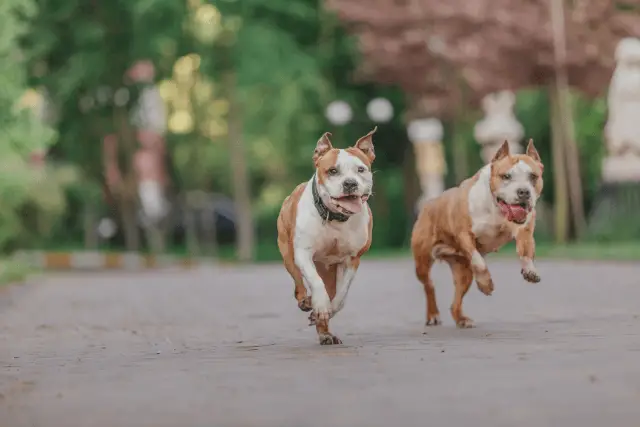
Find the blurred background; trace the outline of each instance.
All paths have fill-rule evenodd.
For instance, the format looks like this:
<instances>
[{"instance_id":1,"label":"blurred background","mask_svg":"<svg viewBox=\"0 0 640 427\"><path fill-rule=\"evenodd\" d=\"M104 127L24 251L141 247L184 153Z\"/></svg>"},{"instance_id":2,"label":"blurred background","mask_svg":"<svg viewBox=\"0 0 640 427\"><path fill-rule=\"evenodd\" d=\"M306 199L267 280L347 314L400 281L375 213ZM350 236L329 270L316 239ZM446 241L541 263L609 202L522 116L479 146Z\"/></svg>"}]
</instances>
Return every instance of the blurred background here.
<instances>
[{"instance_id":1,"label":"blurred background","mask_svg":"<svg viewBox=\"0 0 640 427\"><path fill-rule=\"evenodd\" d=\"M505 139L519 152L532 137L545 163L545 188L537 222L538 253L570 257L582 253L640 260L640 38L640 8L637 0L218 0L3 0L0 10L0 120L0 250L5 258L19 250L68 251L128 251L214 257L244 261L279 260L276 242L276 219L283 199L313 172L312 153L318 138L328 130L336 147L347 147L376 126L375 196L369 201L375 216L372 254L407 253L411 227L420 203L459 183L482 166Z\"/></svg>"}]
</instances>

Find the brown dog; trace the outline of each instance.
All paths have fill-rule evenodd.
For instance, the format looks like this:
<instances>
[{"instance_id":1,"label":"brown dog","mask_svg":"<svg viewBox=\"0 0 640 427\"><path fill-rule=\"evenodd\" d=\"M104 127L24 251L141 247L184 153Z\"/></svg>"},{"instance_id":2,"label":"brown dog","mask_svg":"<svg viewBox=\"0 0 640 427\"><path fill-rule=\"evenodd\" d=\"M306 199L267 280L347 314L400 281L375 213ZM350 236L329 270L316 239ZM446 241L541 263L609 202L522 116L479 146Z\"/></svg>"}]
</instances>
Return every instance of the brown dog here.
<instances>
[{"instance_id":1,"label":"brown dog","mask_svg":"<svg viewBox=\"0 0 640 427\"><path fill-rule=\"evenodd\" d=\"M367 202L373 188L371 165L375 158L372 137L376 129L355 142L355 146L345 149L334 149L329 139L330 133L325 133L318 142L313 156L316 172L308 182L300 184L284 202L278 218L278 244L285 266L295 283L294 295L302 312L313 310L309 318L315 324L321 345L340 344L341 340L329 332L329 319L342 309L350 286L358 269L361 257L369 248L371 244L373 218ZM307 286L311 292L311 297L307 297Z\"/></svg>"},{"instance_id":2,"label":"brown dog","mask_svg":"<svg viewBox=\"0 0 640 427\"><path fill-rule=\"evenodd\" d=\"M535 245L533 234L535 223L535 206L543 188L543 164L530 138L525 155L511 155L506 140L490 162L472 177L425 204L414 226L412 236L412 249L416 265L417 278L423 283L426 296L426 325L437 325L441 323L430 273L434 260L442 260L448 263L451 269L455 286L455 294L450 313L459 328L473 327L473 321L462 313L462 301L474 278L479 289L486 295L491 295L494 285L484 259L487 253L496 251L510 240L515 239L517 251L521 261L521 274L528 282L539 282L540 278L533 264Z\"/></svg>"}]
</instances>

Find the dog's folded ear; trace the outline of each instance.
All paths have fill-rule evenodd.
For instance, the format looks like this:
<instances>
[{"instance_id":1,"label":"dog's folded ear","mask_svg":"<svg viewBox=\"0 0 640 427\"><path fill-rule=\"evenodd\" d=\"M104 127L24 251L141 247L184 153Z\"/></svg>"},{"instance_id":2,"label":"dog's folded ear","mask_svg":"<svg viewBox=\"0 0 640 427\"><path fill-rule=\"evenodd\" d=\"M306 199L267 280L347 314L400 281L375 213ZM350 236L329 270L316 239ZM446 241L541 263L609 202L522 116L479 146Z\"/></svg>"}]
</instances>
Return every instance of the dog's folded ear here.
<instances>
[{"instance_id":1,"label":"dog's folded ear","mask_svg":"<svg viewBox=\"0 0 640 427\"><path fill-rule=\"evenodd\" d=\"M495 154L491 162L495 162L509 156L510 154L509 145L507 140L505 140L501 147L498 150Z\"/></svg>"},{"instance_id":2,"label":"dog's folded ear","mask_svg":"<svg viewBox=\"0 0 640 427\"><path fill-rule=\"evenodd\" d=\"M327 152L333 148L333 147L329 139L332 133L326 132L322 136L317 142L316 147L314 151L313 158L314 163L317 163L320 157L321 157Z\"/></svg>"},{"instance_id":3,"label":"dog's folded ear","mask_svg":"<svg viewBox=\"0 0 640 427\"><path fill-rule=\"evenodd\" d=\"M377 125L374 129L364 136L362 137L356 142L355 147L362 151L366 155L370 162L372 162L376 159L374 145L372 139L373 135L377 130Z\"/></svg>"}]
</instances>

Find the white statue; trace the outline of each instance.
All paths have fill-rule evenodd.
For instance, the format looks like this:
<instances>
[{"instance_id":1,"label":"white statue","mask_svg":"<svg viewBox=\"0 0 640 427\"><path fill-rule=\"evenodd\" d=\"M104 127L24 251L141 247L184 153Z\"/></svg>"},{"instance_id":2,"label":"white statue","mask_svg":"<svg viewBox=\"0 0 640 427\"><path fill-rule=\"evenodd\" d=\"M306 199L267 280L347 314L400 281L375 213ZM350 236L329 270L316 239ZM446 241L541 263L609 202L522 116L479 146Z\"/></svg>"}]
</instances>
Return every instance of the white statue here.
<instances>
[{"instance_id":1,"label":"white statue","mask_svg":"<svg viewBox=\"0 0 640 427\"><path fill-rule=\"evenodd\" d=\"M432 118L428 119L416 120L410 123L408 127L408 135L414 147L416 162L416 169L419 177L422 193L417 205L418 210L424 202L440 195L444 190L444 176L446 172L446 164L442 142L443 134L443 125L438 119Z\"/></svg>"},{"instance_id":2,"label":"white statue","mask_svg":"<svg viewBox=\"0 0 640 427\"><path fill-rule=\"evenodd\" d=\"M625 38L620 41L615 51L616 67L610 83L608 98L608 118L604 131L609 155L603 160L603 177L605 181L640 181L640 39L634 38Z\"/></svg>"},{"instance_id":3,"label":"white statue","mask_svg":"<svg viewBox=\"0 0 640 427\"><path fill-rule=\"evenodd\" d=\"M524 135L524 130L514 113L514 108L516 100L514 93L510 91L502 91L486 95L482 101L482 108L486 116L476 124L474 130L475 139L482 145L482 158L485 163L489 163L498 149L506 139L509 143L509 148L512 153L521 153L522 149L520 141Z\"/></svg>"}]
</instances>

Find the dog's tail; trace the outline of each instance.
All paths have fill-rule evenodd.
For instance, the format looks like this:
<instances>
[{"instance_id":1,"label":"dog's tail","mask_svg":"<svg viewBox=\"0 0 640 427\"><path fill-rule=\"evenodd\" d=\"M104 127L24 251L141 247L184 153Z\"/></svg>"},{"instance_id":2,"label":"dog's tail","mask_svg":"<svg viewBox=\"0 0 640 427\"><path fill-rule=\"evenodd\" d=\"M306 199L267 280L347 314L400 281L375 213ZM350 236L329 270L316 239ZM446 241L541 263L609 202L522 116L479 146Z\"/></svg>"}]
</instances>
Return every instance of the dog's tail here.
<instances>
[{"instance_id":1,"label":"dog's tail","mask_svg":"<svg viewBox=\"0 0 640 427\"><path fill-rule=\"evenodd\" d=\"M432 257L435 259L442 259L446 257L461 257L464 255L453 247L443 244L436 244L432 250Z\"/></svg>"}]
</instances>

